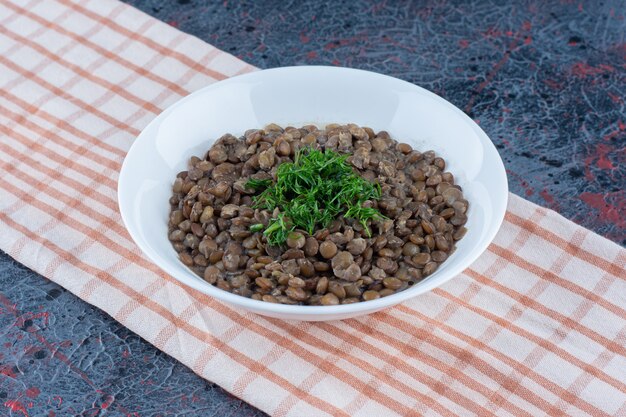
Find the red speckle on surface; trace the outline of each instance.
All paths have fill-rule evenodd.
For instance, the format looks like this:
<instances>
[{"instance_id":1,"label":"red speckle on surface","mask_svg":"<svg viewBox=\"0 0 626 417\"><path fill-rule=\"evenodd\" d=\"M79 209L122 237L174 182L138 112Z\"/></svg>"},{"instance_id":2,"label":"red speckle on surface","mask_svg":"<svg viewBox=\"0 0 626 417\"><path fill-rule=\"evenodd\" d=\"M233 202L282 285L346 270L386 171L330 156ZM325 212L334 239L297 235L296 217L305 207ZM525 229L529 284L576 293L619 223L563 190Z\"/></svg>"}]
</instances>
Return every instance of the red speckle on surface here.
<instances>
[{"instance_id":1,"label":"red speckle on surface","mask_svg":"<svg viewBox=\"0 0 626 417\"><path fill-rule=\"evenodd\" d=\"M130 353L126 348L122 353L122 357L125 358L126 358L130 357Z\"/></svg>"},{"instance_id":2,"label":"red speckle on surface","mask_svg":"<svg viewBox=\"0 0 626 417\"><path fill-rule=\"evenodd\" d=\"M617 104L621 103L623 101L622 97L616 94L609 92L607 94L612 101Z\"/></svg>"},{"instance_id":3,"label":"red speckle on surface","mask_svg":"<svg viewBox=\"0 0 626 417\"><path fill-rule=\"evenodd\" d=\"M368 39L368 35L363 33L358 35L347 38L335 40L336 41L328 42L324 47L325 50L331 50L336 48L343 47L349 45L353 45Z\"/></svg>"},{"instance_id":4,"label":"red speckle on surface","mask_svg":"<svg viewBox=\"0 0 626 417\"><path fill-rule=\"evenodd\" d=\"M626 213L626 190L621 190L616 192L603 194L599 193L594 193L584 192L580 195L580 199L586 204L592 208L598 210L599 219L615 224L619 228L626 229L626 216L623 215Z\"/></svg>"},{"instance_id":5,"label":"red speckle on surface","mask_svg":"<svg viewBox=\"0 0 626 417\"><path fill-rule=\"evenodd\" d=\"M340 60L335 59L332 61L332 65L339 66L341 65L339 61Z\"/></svg>"},{"instance_id":6,"label":"red speckle on surface","mask_svg":"<svg viewBox=\"0 0 626 417\"><path fill-rule=\"evenodd\" d=\"M544 82L546 85L552 89L558 90L562 89L562 88L561 84L551 79L545 79Z\"/></svg>"},{"instance_id":7,"label":"red speckle on surface","mask_svg":"<svg viewBox=\"0 0 626 417\"><path fill-rule=\"evenodd\" d=\"M33 399L38 397L40 395L40 391L39 388L35 387L31 387L25 391L25 395L28 397Z\"/></svg>"},{"instance_id":8,"label":"red speckle on surface","mask_svg":"<svg viewBox=\"0 0 626 417\"><path fill-rule=\"evenodd\" d=\"M18 313L17 309L15 304L11 302L8 298L1 293L0 294L0 304L2 304L2 309L0 309L0 313L3 313L6 309L6 312L17 315Z\"/></svg>"},{"instance_id":9,"label":"red speckle on surface","mask_svg":"<svg viewBox=\"0 0 626 417\"><path fill-rule=\"evenodd\" d=\"M29 415L26 409L22 403L16 400L9 400L4 403L5 408L6 407L13 412L21 412L24 416L28 417Z\"/></svg>"},{"instance_id":10,"label":"red speckle on surface","mask_svg":"<svg viewBox=\"0 0 626 417\"><path fill-rule=\"evenodd\" d=\"M54 411L50 410L48 413L48 417L55 417L56 415Z\"/></svg>"},{"instance_id":11,"label":"red speckle on surface","mask_svg":"<svg viewBox=\"0 0 626 417\"><path fill-rule=\"evenodd\" d=\"M0 365L0 375L3 375L12 378L16 378L16 374L12 367L8 365Z\"/></svg>"},{"instance_id":12,"label":"red speckle on surface","mask_svg":"<svg viewBox=\"0 0 626 417\"><path fill-rule=\"evenodd\" d=\"M4 342L4 347L8 349L9 348L13 345L12 344L11 342L6 342L5 344Z\"/></svg>"},{"instance_id":13,"label":"red speckle on surface","mask_svg":"<svg viewBox=\"0 0 626 417\"><path fill-rule=\"evenodd\" d=\"M387 3L386 1L382 1L382 2L372 5L371 9L371 13L374 14L375 14L385 9Z\"/></svg>"},{"instance_id":14,"label":"red speckle on surface","mask_svg":"<svg viewBox=\"0 0 626 417\"><path fill-rule=\"evenodd\" d=\"M613 169L615 168L612 162L608 157L609 154L612 150L612 148L604 144L597 144L596 150L598 155L598 159L597 164L599 168L604 169Z\"/></svg>"},{"instance_id":15,"label":"red speckle on surface","mask_svg":"<svg viewBox=\"0 0 626 417\"><path fill-rule=\"evenodd\" d=\"M475 89L464 109L465 113L470 113L471 110L478 95L480 95L484 89L488 86L499 71L508 61L511 53L518 48L520 33L516 33L514 39L510 44L507 51L488 73L484 81L479 84ZM497 37L496 33L500 33L495 29L491 28L484 34L487 36L492 36ZM513 35L513 32L508 31L507 34L508 34ZM534 62L531 67L534 65Z\"/></svg>"},{"instance_id":16,"label":"red speckle on surface","mask_svg":"<svg viewBox=\"0 0 626 417\"><path fill-rule=\"evenodd\" d=\"M179 24L177 21L171 20L172 21L168 21L167 24L175 28L177 28Z\"/></svg>"},{"instance_id":17,"label":"red speckle on surface","mask_svg":"<svg viewBox=\"0 0 626 417\"><path fill-rule=\"evenodd\" d=\"M622 162L626 161L626 147L616 149L608 143L598 143L591 154L585 158L584 162L585 166L585 176L587 180L592 180L595 178L591 170L591 169L594 164L599 168L605 170L611 170L615 169L614 161ZM618 130L605 135L604 139L606 142L621 132Z\"/></svg>"},{"instance_id":18,"label":"red speckle on surface","mask_svg":"<svg viewBox=\"0 0 626 417\"><path fill-rule=\"evenodd\" d=\"M532 25L530 21L524 21L522 25L522 29L526 31L530 31L532 27Z\"/></svg>"},{"instance_id":19,"label":"red speckle on surface","mask_svg":"<svg viewBox=\"0 0 626 417\"><path fill-rule=\"evenodd\" d=\"M395 40L389 36L387 35L383 35L381 39L384 42L390 44L399 49L407 50L408 51L414 53L416 52L416 48L412 47L406 45L401 42ZM361 50L361 54L365 56L365 51L362 47ZM431 61L432 63L436 65L435 61Z\"/></svg>"},{"instance_id":20,"label":"red speckle on surface","mask_svg":"<svg viewBox=\"0 0 626 417\"><path fill-rule=\"evenodd\" d=\"M464 49L468 47L470 43L469 42L468 40L464 39L463 39L459 41L459 46Z\"/></svg>"},{"instance_id":21,"label":"red speckle on surface","mask_svg":"<svg viewBox=\"0 0 626 417\"><path fill-rule=\"evenodd\" d=\"M318 57L316 56L318 56L316 51L311 51L307 53L307 58L310 59L314 59Z\"/></svg>"},{"instance_id":22,"label":"red speckle on surface","mask_svg":"<svg viewBox=\"0 0 626 417\"><path fill-rule=\"evenodd\" d=\"M529 36L524 39L524 44L527 45L531 44L532 42L532 38L533 37Z\"/></svg>"},{"instance_id":23,"label":"red speckle on surface","mask_svg":"<svg viewBox=\"0 0 626 417\"><path fill-rule=\"evenodd\" d=\"M136 412L130 412L124 407L118 404L116 406L116 411L118 411L127 417L139 417L139 414Z\"/></svg>"},{"instance_id":24,"label":"red speckle on surface","mask_svg":"<svg viewBox=\"0 0 626 417\"><path fill-rule=\"evenodd\" d=\"M524 192L526 196L530 196L534 194L534 190L529 186L528 182L524 180L521 176L514 172L508 169L506 169L507 174L512 178L515 178L520 184L524 190Z\"/></svg>"},{"instance_id":25,"label":"red speckle on surface","mask_svg":"<svg viewBox=\"0 0 626 417\"><path fill-rule=\"evenodd\" d=\"M578 62L573 66L571 71L573 75L582 78L589 76L598 75L614 72L615 68L611 65L601 64L595 67L590 65L585 62Z\"/></svg>"},{"instance_id":26,"label":"red speckle on surface","mask_svg":"<svg viewBox=\"0 0 626 417\"><path fill-rule=\"evenodd\" d=\"M37 334L35 338L47 348L48 348L54 357L58 359L65 364L74 372L80 376L87 384L93 387L94 385L86 373L74 365L72 363L67 356L60 351L51 344L41 335Z\"/></svg>"},{"instance_id":27,"label":"red speckle on surface","mask_svg":"<svg viewBox=\"0 0 626 417\"><path fill-rule=\"evenodd\" d=\"M547 205L553 206L555 202L554 196L552 196L545 188L538 194L549 204Z\"/></svg>"},{"instance_id":28,"label":"red speckle on surface","mask_svg":"<svg viewBox=\"0 0 626 417\"><path fill-rule=\"evenodd\" d=\"M303 32L301 32L300 35L300 42L305 44L310 42L310 37L308 36Z\"/></svg>"},{"instance_id":29,"label":"red speckle on surface","mask_svg":"<svg viewBox=\"0 0 626 417\"><path fill-rule=\"evenodd\" d=\"M39 318L43 318L44 323L44 327L47 327L49 323L49 313L47 312L31 313L33 312L26 312L17 318L15 325L17 327L24 327L25 322L28 320L32 321Z\"/></svg>"},{"instance_id":30,"label":"red speckle on surface","mask_svg":"<svg viewBox=\"0 0 626 417\"><path fill-rule=\"evenodd\" d=\"M106 409L110 407L114 400L114 397L109 395L107 395L105 401L100 405L101 409Z\"/></svg>"},{"instance_id":31,"label":"red speckle on surface","mask_svg":"<svg viewBox=\"0 0 626 417\"><path fill-rule=\"evenodd\" d=\"M59 345L60 347L67 348L71 347L73 343L71 340L66 340L59 343Z\"/></svg>"}]
</instances>

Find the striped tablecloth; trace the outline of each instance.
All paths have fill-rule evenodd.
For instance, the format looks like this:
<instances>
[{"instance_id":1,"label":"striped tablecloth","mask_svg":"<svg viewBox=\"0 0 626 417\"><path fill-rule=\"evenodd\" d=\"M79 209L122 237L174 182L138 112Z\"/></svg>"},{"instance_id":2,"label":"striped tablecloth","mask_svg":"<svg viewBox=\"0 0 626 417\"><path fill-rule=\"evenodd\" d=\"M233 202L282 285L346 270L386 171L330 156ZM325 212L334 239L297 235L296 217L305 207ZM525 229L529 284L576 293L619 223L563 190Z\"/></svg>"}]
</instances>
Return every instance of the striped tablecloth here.
<instances>
[{"instance_id":1,"label":"striped tablecloth","mask_svg":"<svg viewBox=\"0 0 626 417\"><path fill-rule=\"evenodd\" d=\"M288 323L240 312L180 285L146 260L123 228L116 201L117 176L124 157L136 134L162 110L186 94L218 80L255 69L244 62L114 0L54 0L38 1L4 0L0 2L0 248L19 261L100 308L151 343L235 395L275 416L514 415L626 415L626 250L552 213L511 194L505 223L488 251L461 275L440 288L397 307L359 319L322 323Z\"/></svg>"}]
</instances>

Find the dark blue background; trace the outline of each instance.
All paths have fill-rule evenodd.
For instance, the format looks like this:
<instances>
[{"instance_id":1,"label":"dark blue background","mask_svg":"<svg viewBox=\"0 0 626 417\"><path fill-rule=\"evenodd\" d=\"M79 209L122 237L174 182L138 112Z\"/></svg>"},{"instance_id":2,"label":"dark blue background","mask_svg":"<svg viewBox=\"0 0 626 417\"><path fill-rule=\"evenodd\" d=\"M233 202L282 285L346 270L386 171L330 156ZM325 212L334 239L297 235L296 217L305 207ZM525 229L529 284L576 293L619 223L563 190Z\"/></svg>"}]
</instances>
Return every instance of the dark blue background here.
<instances>
[{"instance_id":1,"label":"dark blue background","mask_svg":"<svg viewBox=\"0 0 626 417\"><path fill-rule=\"evenodd\" d=\"M319 64L348 66L381 72L419 84L446 98L472 116L494 141L506 164L511 191L549 208L625 246L626 242L626 114L624 105L626 86L626 4L622 1L586 2L499 2L434 2L360 1L344 2L299 1L219 2L183 0L128 0L127 2L164 21L260 67ZM0 414L22 415L18 403L32 416L100 415L159 416L259 416L263 414L196 376L192 372L145 342L104 314L0 252Z\"/></svg>"}]
</instances>

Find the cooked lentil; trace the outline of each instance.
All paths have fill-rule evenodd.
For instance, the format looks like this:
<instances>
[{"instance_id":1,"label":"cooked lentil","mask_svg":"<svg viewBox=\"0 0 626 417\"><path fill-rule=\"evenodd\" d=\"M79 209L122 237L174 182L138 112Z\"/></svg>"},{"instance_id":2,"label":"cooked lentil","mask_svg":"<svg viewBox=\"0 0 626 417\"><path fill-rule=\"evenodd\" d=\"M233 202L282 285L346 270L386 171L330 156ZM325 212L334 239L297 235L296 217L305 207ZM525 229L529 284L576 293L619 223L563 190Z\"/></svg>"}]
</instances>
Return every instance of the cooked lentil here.
<instances>
[{"instance_id":1,"label":"cooked lentil","mask_svg":"<svg viewBox=\"0 0 626 417\"><path fill-rule=\"evenodd\" d=\"M418 152L408 144L395 141L384 131L376 133L371 129L350 124L346 125L330 124L324 130L311 125L285 128L273 124L261 129L247 130L241 139L226 133L201 157L191 157L188 170L179 173L173 182L168 235L182 262L209 283L229 292L267 302L306 305L336 305L376 299L401 291L432 274L454 251L456 242L465 235L468 203L451 173L445 171L446 163L432 151ZM359 200L359 205L332 220L321 230L319 224L304 230L287 227L291 220L277 207L271 211L254 203L262 192L277 182L277 168L284 163L293 163L296 155L306 149L323 151L327 155L343 154L355 173L369 183L380 184L380 198ZM285 242L280 246L268 244L268 227L284 222L284 234L274 241ZM361 210L382 215L367 217L349 216Z\"/></svg>"}]
</instances>

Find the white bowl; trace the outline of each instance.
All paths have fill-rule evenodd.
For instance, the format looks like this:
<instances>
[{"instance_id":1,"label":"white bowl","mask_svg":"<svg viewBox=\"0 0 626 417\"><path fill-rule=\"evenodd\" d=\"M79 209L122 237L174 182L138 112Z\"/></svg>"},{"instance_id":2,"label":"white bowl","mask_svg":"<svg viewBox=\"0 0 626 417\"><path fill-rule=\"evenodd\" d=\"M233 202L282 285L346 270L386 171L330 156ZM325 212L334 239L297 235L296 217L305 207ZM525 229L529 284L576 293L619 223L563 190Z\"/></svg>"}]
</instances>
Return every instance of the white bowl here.
<instances>
[{"instance_id":1,"label":"white bowl","mask_svg":"<svg viewBox=\"0 0 626 417\"><path fill-rule=\"evenodd\" d=\"M453 105L429 91L404 81L376 73L338 67L288 67L260 71L231 78L206 87L186 97L165 110L146 127L135 141L126 157L119 177L118 196L122 218L133 240L153 262L181 283L239 308L276 318L312 321L342 319L371 313L407 300L441 285L463 271L486 249L500 227L506 209L508 189L504 166L492 142L476 123ZM418 150L434 150L447 161L447 170L453 173L469 202L467 234L457 245L457 250L430 276L406 290L377 300L338 306L293 306L262 302L229 293L207 283L182 264L168 239L167 226L172 183L177 173L185 169L190 156L203 154L215 139L226 133L241 135L246 129L262 127L272 122L282 125L300 126L306 124L324 125L331 122L350 123L388 131L395 140L408 143Z\"/></svg>"}]
</instances>

